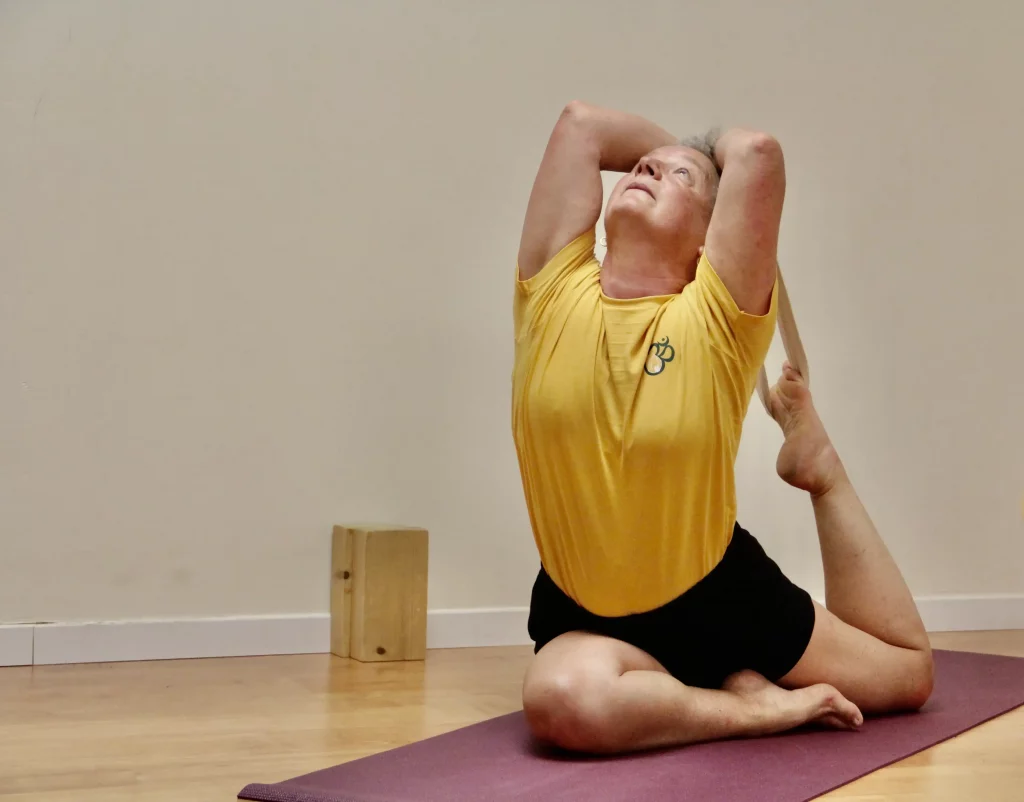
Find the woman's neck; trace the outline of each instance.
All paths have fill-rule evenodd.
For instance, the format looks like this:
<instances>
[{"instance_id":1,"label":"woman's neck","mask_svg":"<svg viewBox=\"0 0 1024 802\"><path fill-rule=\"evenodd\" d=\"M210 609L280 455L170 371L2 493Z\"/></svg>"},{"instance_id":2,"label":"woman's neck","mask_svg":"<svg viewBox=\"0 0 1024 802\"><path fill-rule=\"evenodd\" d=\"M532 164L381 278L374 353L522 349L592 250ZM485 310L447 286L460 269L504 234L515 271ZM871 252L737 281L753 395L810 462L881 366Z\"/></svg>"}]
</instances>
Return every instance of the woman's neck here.
<instances>
[{"instance_id":1,"label":"woman's neck","mask_svg":"<svg viewBox=\"0 0 1024 802\"><path fill-rule=\"evenodd\" d=\"M602 265L601 278L602 290L608 297L622 299L678 294L692 280L696 266L696 258L691 267L676 255L666 253L648 240L640 239L618 239L610 244Z\"/></svg>"}]
</instances>

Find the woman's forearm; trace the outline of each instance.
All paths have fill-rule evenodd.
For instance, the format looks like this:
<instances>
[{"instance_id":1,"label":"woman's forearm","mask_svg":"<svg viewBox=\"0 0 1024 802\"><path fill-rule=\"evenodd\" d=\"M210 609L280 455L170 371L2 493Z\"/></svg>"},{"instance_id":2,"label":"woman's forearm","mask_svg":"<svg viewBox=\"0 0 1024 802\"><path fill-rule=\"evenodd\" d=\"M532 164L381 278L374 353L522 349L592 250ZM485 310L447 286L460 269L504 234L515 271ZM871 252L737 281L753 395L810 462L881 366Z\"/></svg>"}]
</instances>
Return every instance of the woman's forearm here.
<instances>
[{"instance_id":1,"label":"woman's forearm","mask_svg":"<svg viewBox=\"0 0 1024 802\"><path fill-rule=\"evenodd\" d=\"M643 156L656 148L678 143L678 138L654 123L639 116L596 106L574 100L567 108L567 112L572 115L575 123L585 130L600 154L600 164L602 171L629 172Z\"/></svg>"}]
</instances>

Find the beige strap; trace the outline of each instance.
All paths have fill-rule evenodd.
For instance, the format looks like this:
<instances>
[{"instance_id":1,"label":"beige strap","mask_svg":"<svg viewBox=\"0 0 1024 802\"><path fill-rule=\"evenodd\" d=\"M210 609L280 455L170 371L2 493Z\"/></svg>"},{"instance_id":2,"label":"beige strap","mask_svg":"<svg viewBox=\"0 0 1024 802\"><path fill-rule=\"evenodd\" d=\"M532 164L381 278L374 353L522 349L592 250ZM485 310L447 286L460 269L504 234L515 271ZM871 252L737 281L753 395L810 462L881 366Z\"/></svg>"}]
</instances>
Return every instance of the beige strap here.
<instances>
[{"instance_id":1,"label":"beige strap","mask_svg":"<svg viewBox=\"0 0 1024 802\"><path fill-rule=\"evenodd\" d=\"M787 291L783 279L781 266L778 270L778 307L777 322L786 356L790 364L800 372L805 382L809 383L809 370L805 352L796 325ZM757 393L766 411L771 416L770 398L769 393L770 387L765 368L762 364L759 374L757 384Z\"/></svg>"}]
</instances>

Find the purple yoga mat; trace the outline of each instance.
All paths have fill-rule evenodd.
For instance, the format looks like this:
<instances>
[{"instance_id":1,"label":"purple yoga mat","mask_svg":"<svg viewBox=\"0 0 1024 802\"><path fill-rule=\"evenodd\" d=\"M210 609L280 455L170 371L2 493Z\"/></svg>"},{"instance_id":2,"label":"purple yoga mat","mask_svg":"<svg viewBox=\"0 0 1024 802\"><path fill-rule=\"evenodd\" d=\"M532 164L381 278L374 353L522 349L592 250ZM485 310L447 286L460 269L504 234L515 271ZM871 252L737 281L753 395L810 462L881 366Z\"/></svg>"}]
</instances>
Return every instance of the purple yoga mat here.
<instances>
[{"instance_id":1,"label":"purple yoga mat","mask_svg":"<svg viewBox=\"0 0 1024 802\"><path fill-rule=\"evenodd\" d=\"M804 802L942 741L1024 704L1024 659L962 652L936 651L936 691L922 712L867 720L859 732L805 730L768 738L719 742L616 758L582 758L541 751L532 741L521 712L503 716L416 743L273 785L247 785L238 798L263 802L426 802L457 800L468 802L506 802L531 800L606 802L613 800L656 802Z\"/></svg>"}]
</instances>

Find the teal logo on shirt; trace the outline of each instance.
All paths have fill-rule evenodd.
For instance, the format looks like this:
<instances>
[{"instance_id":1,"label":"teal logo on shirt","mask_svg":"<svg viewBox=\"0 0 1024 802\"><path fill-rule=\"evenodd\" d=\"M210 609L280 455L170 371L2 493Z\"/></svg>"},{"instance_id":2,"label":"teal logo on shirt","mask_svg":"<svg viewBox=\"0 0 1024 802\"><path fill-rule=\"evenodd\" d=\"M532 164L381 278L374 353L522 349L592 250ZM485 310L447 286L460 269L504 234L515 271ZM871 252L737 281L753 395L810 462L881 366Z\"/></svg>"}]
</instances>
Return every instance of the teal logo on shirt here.
<instances>
[{"instance_id":1,"label":"teal logo on shirt","mask_svg":"<svg viewBox=\"0 0 1024 802\"><path fill-rule=\"evenodd\" d=\"M669 339L667 335L663 340L652 343L649 349L647 358L644 367L644 372L649 375L658 375L663 372L667 364L673 360L675 355L674 349L669 343Z\"/></svg>"}]
</instances>

